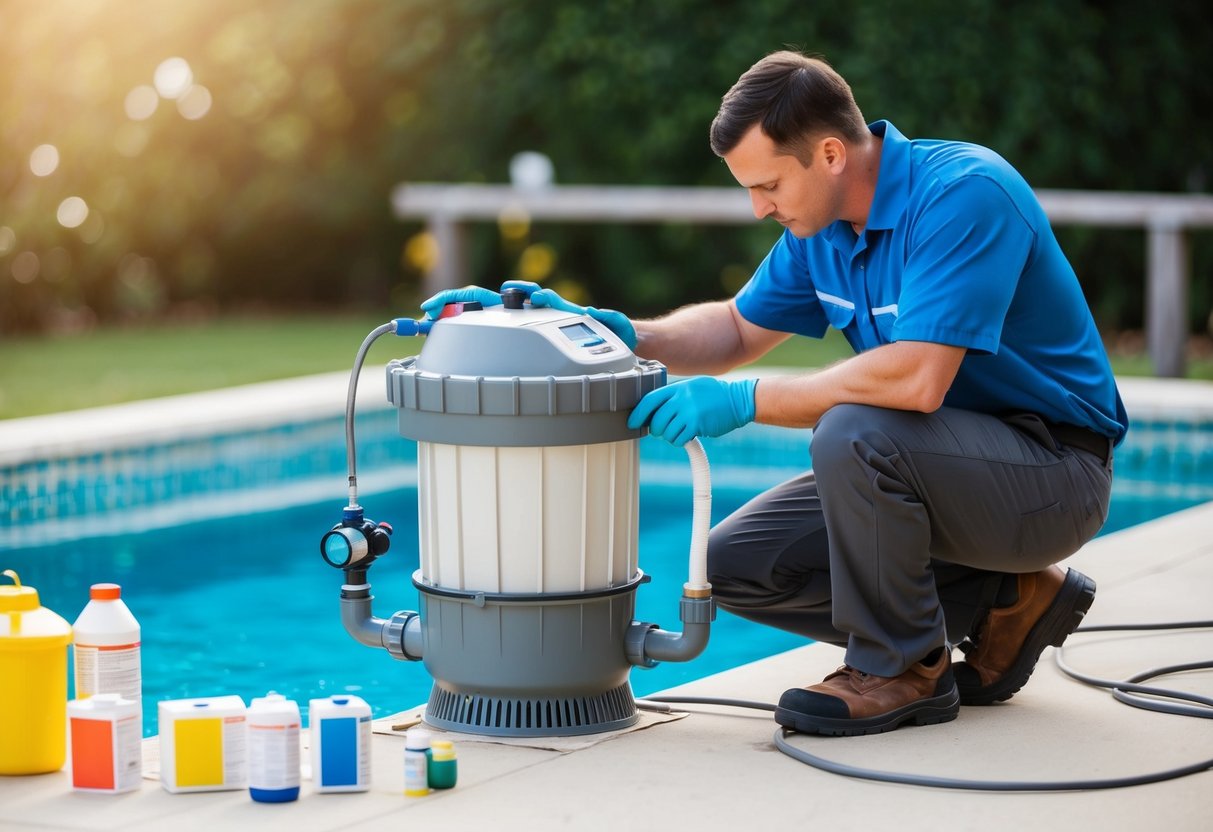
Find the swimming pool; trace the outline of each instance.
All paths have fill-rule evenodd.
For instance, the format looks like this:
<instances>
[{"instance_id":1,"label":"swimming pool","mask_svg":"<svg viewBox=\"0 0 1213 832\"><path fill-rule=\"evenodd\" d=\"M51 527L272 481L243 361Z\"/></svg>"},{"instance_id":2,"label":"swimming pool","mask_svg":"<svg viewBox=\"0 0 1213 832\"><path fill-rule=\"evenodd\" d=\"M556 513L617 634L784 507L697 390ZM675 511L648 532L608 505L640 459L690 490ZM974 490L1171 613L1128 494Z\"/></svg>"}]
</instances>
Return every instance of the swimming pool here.
<instances>
[{"instance_id":1,"label":"swimming pool","mask_svg":"<svg viewBox=\"0 0 1213 832\"><path fill-rule=\"evenodd\" d=\"M91 582L122 583L124 598L143 626L144 690L148 704L162 699L237 694L247 700L273 689L299 701L344 692L358 693L382 716L425 702L431 684L422 664L402 662L354 642L341 627L337 597L343 575L320 560L318 537L339 517L345 495L341 419L335 416L24 463L0 471L0 567L16 569L24 582L37 588L44 604L72 621L84 605ZM1106 533L1213 498L1213 423L1153 420L1136 423L1117 456L1117 479ZM371 570L378 616L418 606L410 575L417 567L415 444L399 439L390 410L359 414L359 458L363 499L369 515L396 526L392 551ZM690 476L684 453L655 439L642 440L640 566L654 579L637 593L637 617L676 630L690 536ZM808 467L807 433L752 426L706 445L713 471L715 521L756 492ZM690 663L669 663L632 673L633 689L643 695L802 645L803 639L720 614L705 654ZM156 733L155 708L145 708L145 734Z\"/></svg>"}]
</instances>

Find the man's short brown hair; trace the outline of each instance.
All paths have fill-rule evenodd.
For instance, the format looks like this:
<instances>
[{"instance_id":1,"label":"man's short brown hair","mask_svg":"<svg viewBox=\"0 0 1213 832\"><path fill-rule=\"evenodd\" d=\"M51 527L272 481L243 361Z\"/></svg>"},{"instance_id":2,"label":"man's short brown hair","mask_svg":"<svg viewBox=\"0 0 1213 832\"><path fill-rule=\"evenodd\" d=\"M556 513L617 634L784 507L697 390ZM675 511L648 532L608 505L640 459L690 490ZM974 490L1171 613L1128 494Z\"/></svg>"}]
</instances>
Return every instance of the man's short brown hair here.
<instances>
[{"instance_id":1,"label":"man's short brown hair","mask_svg":"<svg viewBox=\"0 0 1213 832\"><path fill-rule=\"evenodd\" d=\"M780 152L795 156L806 166L811 162L811 143L828 135L837 135L853 143L863 142L868 133L866 123L847 82L823 60L792 51L779 51L766 56L745 72L725 95L710 129L710 141L713 152L722 157L733 149L754 124L760 124L763 132L773 141Z\"/></svg>"}]
</instances>

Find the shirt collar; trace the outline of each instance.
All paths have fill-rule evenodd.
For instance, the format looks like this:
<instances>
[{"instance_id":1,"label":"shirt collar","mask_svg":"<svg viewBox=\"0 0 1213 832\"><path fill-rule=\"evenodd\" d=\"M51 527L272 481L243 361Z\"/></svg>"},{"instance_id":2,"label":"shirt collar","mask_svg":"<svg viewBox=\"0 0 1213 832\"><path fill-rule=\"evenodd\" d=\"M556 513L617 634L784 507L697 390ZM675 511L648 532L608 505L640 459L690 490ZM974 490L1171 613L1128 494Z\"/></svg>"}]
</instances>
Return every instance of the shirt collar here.
<instances>
[{"instance_id":1,"label":"shirt collar","mask_svg":"<svg viewBox=\"0 0 1213 832\"><path fill-rule=\"evenodd\" d=\"M910 142L890 121L882 120L869 124L869 130L875 135L883 138L880 167L876 188L868 217L867 228L875 230L887 230L893 228L903 213L909 198L910 178Z\"/></svg>"},{"instance_id":2,"label":"shirt collar","mask_svg":"<svg viewBox=\"0 0 1213 832\"><path fill-rule=\"evenodd\" d=\"M883 138L879 173L876 188L870 208L866 230L891 230L903 213L909 197L910 175L910 141L888 120L880 120L867 125L873 135ZM849 252L854 243L855 237L849 222L839 220L822 230L821 236L841 251Z\"/></svg>"}]
</instances>

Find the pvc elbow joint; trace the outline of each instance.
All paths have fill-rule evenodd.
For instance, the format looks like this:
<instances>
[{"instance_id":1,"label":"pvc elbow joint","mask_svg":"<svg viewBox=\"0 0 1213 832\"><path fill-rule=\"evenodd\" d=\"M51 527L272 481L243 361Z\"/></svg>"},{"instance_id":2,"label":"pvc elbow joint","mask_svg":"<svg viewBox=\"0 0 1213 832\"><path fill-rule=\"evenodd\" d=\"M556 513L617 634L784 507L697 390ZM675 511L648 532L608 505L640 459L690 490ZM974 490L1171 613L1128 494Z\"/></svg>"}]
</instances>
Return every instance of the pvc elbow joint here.
<instances>
[{"instance_id":1,"label":"pvc elbow joint","mask_svg":"<svg viewBox=\"0 0 1213 832\"><path fill-rule=\"evenodd\" d=\"M715 606L711 597L693 597L683 596L680 605L680 617L684 625L683 632L672 632L660 629L657 625L644 622L632 622L625 636L625 651L628 661L634 665L651 668L661 661L689 661L699 656L708 644L711 622L715 617Z\"/></svg>"},{"instance_id":2,"label":"pvc elbow joint","mask_svg":"<svg viewBox=\"0 0 1213 832\"><path fill-rule=\"evenodd\" d=\"M399 611L389 619L376 618L371 611L371 597L369 583L359 586L343 586L341 598L342 621L347 631L354 639L367 646L379 649L386 649L394 658L411 661L421 660L423 654L421 622L420 615L413 611Z\"/></svg>"}]
</instances>

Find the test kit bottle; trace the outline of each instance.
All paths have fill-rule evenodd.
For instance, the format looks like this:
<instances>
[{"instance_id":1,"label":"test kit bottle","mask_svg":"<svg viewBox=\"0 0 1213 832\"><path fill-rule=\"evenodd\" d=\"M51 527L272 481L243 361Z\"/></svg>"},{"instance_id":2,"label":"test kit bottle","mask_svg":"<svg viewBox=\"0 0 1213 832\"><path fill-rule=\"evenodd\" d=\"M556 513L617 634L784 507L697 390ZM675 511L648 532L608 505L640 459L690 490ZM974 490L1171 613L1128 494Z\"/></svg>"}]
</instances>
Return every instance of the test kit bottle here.
<instances>
[{"instance_id":1,"label":"test kit bottle","mask_svg":"<svg viewBox=\"0 0 1213 832\"><path fill-rule=\"evenodd\" d=\"M73 700L67 706L71 744L71 779L73 788L80 791L111 793L129 792L140 788L142 780L141 713L138 704L117 694L102 693L83 700Z\"/></svg>"},{"instance_id":2,"label":"test kit bottle","mask_svg":"<svg viewBox=\"0 0 1213 832\"><path fill-rule=\"evenodd\" d=\"M116 693L142 706L141 649L141 627L121 598L121 586L111 583L98 583L90 587L90 599L74 623L74 663L76 699L84 699L99 693Z\"/></svg>"},{"instance_id":3,"label":"test kit bottle","mask_svg":"<svg viewBox=\"0 0 1213 832\"><path fill-rule=\"evenodd\" d=\"M369 791L371 781L370 758L372 719L370 706L358 696L340 695L322 699L309 700L309 725L313 782L316 793Z\"/></svg>"},{"instance_id":4,"label":"test kit bottle","mask_svg":"<svg viewBox=\"0 0 1213 832\"><path fill-rule=\"evenodd\" d=\"M37 591L32 587L21 585L18 575L10 569L1 573L13 581L12 585L0 585L0 775L23 775L59 771L66 759L66 723L64 712L67 696L68 645L72 638L71 627L65 619L41 605Z\"/></svg>"},{"instance_id":5,"label":"test kit bottle","mask_svg":"<svg viewBox=\"0 0 1213 832\"><path fill-rule=\"evenodd\" d=\"M431 755L428 761L428 784L431 789L446 789L453 788L457 781L457 761L453 742L446 740L434 740L431 744Z\"/></svg>"},{"instance_id":6,"label":"test kit bottle","mask_svg":"<svg viewBox=\"0 0 1213 832\"><path fill-rule=\"evenodd\" d=\"M300 733L301 719L297 703L271 691L264 697L252 699L247 711L249 772L248 781L251 799L260 802L288 802L298 799L301 778L300 755Z\"/></svg>"},{"instance_id":7,"label":"test kit bottle","mask_svg":"<svg viewBox=\"0 0 1213 832\"><path fill-rule=\"evenodd\" d=\"M430 750L430 733L420 728L411 728L406 731L405 738L404 769L404 795L411 797L426 796L430 791L428 765Z\"/></svg>"}]
</instances>

